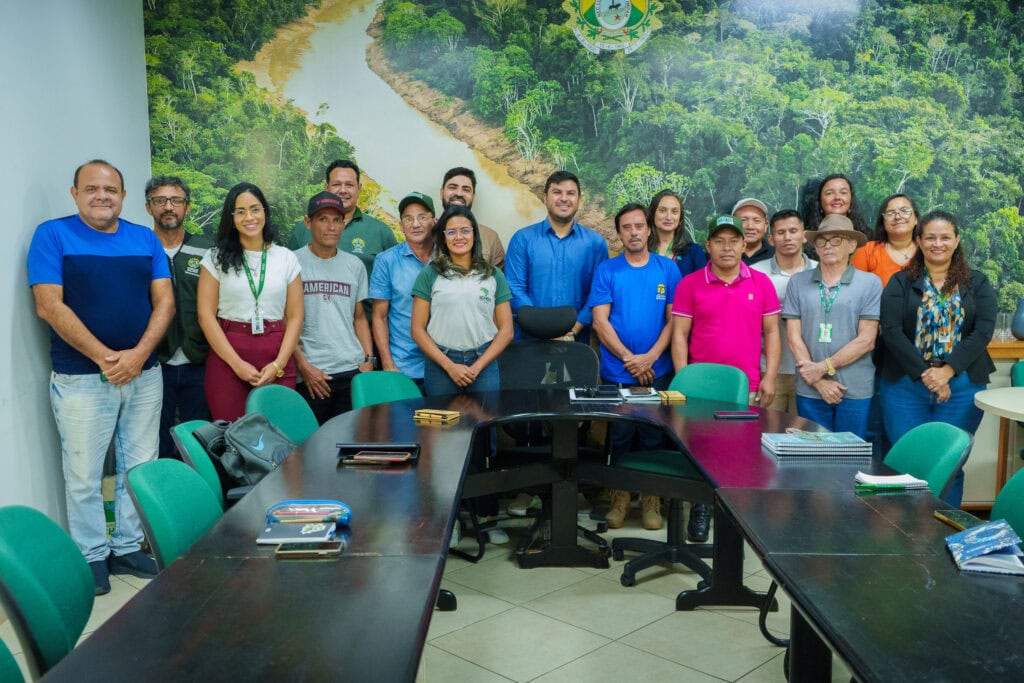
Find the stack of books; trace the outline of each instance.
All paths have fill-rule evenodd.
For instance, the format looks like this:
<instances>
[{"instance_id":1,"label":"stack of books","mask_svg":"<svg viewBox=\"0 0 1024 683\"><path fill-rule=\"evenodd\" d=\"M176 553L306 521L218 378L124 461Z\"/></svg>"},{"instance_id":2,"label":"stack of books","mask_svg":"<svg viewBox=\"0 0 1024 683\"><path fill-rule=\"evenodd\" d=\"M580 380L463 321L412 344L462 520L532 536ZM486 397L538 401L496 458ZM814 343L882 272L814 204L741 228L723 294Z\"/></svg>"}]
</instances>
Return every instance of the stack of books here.
<instances>
[{"instance_id":1,"label":"stack of books","mask_svg":"<svg viewBox=\"0 0 1024 683\"><path fill-rule=\"evenodd\" d=\"M414 412L414 420L417 424L428 425L448 425L456 423L461 417L460 413L456 411L436 409L419 409Z\"/></svg>"},{"instance_id":2,"label":"stack of books","mask_svg":"<svg viewBox=\"0 0 1024 683\"><path fill-rule=\"evenodd\" d=\"M869 490L919 490L928 488L928 482L908 474L888 475L873 475L860 472L855 475L855 487L858 491Z\"/></svg>"},{"instance_id":3,"label":"stack of books","mask_svg":"<svg viewBox=\"0 0 1024 683\"><path fill-rule=\"evenodd\" d=\"M779 459L818 457L832 459L840 458L862 460L869 459L872 454L872 444L850 432L810 432L792 429L784 433L763 433L761 439L762 446Z\"/></svg>"}]
</instances>

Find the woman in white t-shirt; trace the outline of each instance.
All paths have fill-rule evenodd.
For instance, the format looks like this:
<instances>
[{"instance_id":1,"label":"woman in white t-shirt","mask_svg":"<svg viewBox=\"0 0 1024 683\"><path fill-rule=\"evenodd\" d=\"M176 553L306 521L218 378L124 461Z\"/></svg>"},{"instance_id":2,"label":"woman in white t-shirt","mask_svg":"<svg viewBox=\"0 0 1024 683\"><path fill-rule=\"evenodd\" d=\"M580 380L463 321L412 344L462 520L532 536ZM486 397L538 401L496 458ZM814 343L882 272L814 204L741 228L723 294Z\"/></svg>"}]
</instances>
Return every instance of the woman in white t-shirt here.
<instances>
[{"instance_id":1,"label":"woman in white t-shirt","mask_svg":"<svg viewBox=\"0 0 1024 683\"><path fill-rule=\"evenodd\" d=\"M510 303L511 293L504 275L484 260L478 223L470 210L462 205L451 205L439 218L434 228L435 250L432 262L423 269L413 286L412 337L425 355L424 386L427 395L436 395L491 391L501 389L497 364L493 362L513 339L513 323Z\"/></svg>"},{"instance_id":2,"label":"woman in white t-shirt","mask_svg":"<svg viewBox=\"0 0 1024 683\"><path fill-rule=\"evenodd\" d=\"M274 236L269 206L261 190L253 184L243 182L232 188L225 199L214 249L210 249L202 260L197 299L199 322L213 352L208 355L205 378L205 391L213 419L234 420L244 414L246 399L252 388L276 382L295 389L295 367L292 358L302 329L303 317L303 294L299 263L292 252L271 242Z\"/></svg>"}]
</instances>

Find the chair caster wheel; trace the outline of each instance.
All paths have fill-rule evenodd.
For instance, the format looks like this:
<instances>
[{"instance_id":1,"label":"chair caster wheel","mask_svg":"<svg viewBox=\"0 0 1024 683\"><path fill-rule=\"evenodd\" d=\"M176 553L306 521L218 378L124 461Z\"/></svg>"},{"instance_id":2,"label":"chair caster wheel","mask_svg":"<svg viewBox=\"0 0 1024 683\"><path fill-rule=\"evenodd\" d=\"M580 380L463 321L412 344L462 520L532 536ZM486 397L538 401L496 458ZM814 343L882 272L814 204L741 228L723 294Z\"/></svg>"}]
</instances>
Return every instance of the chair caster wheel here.
<instances>
[{"instance_id":1,"label":"chair caster wheel","mask_svg":"<svg viewBox=\"0 0 1024 683\"><path fill-rule=\"evenodd\" d=\"M636 581L635 577L624 573L620 578L620 583L625 587L631 587L635 585Z\"/></svg>"},{"instance_id":2,"label":"chair caster wheel","mask_svg":"<svg viewBox=\"0 0 1024 683\"><path fill-rule=\"evenodd\" d=\"M437 596L435 606L440 611L455 611L457 608L457 599L453 592L447 589L441 589Z\"/></svg>"},{"instance_id":3,"label":"chair caster wheel","mask_svg":"<svg viewBox=\"0 0 1024 683\"><path fill-rule=\"evenodd\" d=\"M612 558L617 561L620 561L624 559L624 551L620 549L613 548L611 552Z\"/></svg>"},{"instance_id":4,"label":"chair caster wheel","mask_svg":"<svg viewBox=\"0 0 1024 683\"><path fill-rule=\"evenodd\" d=\"M596 529L597 533L605 533L608 531L608 527L607 522L601 521L596 524Z\"/></svg>"}]
</instances>

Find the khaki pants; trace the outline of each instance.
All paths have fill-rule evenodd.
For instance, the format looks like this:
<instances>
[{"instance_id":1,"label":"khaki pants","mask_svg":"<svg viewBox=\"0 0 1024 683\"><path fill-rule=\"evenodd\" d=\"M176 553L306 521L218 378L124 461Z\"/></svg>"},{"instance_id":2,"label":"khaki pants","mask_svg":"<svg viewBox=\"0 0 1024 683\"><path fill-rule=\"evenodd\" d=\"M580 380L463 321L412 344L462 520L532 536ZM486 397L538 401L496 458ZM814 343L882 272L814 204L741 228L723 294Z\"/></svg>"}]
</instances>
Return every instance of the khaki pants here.
<instances>
[{"instance_id":1,"label":"khaki pants","mask_svg":"<svg viewBox=\"0 0 1024 683\"><path fill-rule=\"evenodd\" d=\"M780 374L777 375L776 384L776 393L774 399L769 407L781 411L796 414L795 400L796 392L795 375L791 374Z\"/></svg>"}]
</instances>

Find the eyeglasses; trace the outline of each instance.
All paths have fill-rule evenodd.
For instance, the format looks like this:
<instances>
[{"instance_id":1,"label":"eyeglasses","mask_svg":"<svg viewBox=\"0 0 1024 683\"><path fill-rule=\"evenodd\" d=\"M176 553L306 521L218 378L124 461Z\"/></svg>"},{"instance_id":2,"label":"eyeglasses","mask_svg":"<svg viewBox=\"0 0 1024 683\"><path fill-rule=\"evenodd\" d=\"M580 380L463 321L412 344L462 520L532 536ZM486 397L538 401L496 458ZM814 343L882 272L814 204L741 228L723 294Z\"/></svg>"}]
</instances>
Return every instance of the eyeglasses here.
<instances>
[{"instance_id":1,"label":"eyeglasses","mask_svg":"<svg viewBox=\"0 0 1024 683\"><path fill-rule=\"evenodd\" d=\"M898 216L906 218L913 214L913 209L910 207L901 207L903 208L892 210L887 210L882 213L883 217L887 219L893 219Z\"/></svg>"},{"instance_id":2,"label":"eyeglasses","mask_svg":"<svg viewBox=\"0 0 1024 683\"><path fill-rule=\"evenodd\" d=\"M834 236L832 237L819 237L815 239L814 245L819 248L822 248L827 245L834 247L840 246L847 238L840 236Z\"/></svg>"},{"instance_id":3,"label":"eyeglasses","mask_svg":"<svg viewBox=\"0 0 1024 683\"><path fill-rule=\"evenodd\" d=\"M444 230L444 235L449 238L452 238L458 235L465 236L469 236L473 234L473 227L462 227L460 228L452 228Z\"/></svg>"},{"instance_id":4,"label":"eyeglasses","mask_svg":"<svg viewBox=\"0 0 1024 683\"><path fill-rule=\"evenodd\" d=\"M263 206L257 205L249 209L239 208L232 211L232 215L238 218L242 218L248 215L257 216L263 214Z\"/></svg>"},{"instance_id":5,"label":"eyeglasses","mask_svg":"<svg viewBox=\"0 0 1024 683\"><path fill-rule=\"evenodd\" d=\"M148 200L150 204L156 207L164 207L168 202L173 206L177 208L184 206L187 202L186 198L180 197L151 196Z\"/></svg>"},{"instance_id":6,"label":"eyeglasses","mask_svg":"<svg viewBox=\"0 0 1024 683\"><path fill-rule=\"evenodd\" d=\"M417 222L423 224L427 224L432 220L433 216L429 214L423 213L424 214L402 216L401 221L402 225L412 225Z\"/></svg>"}]
</instances>

